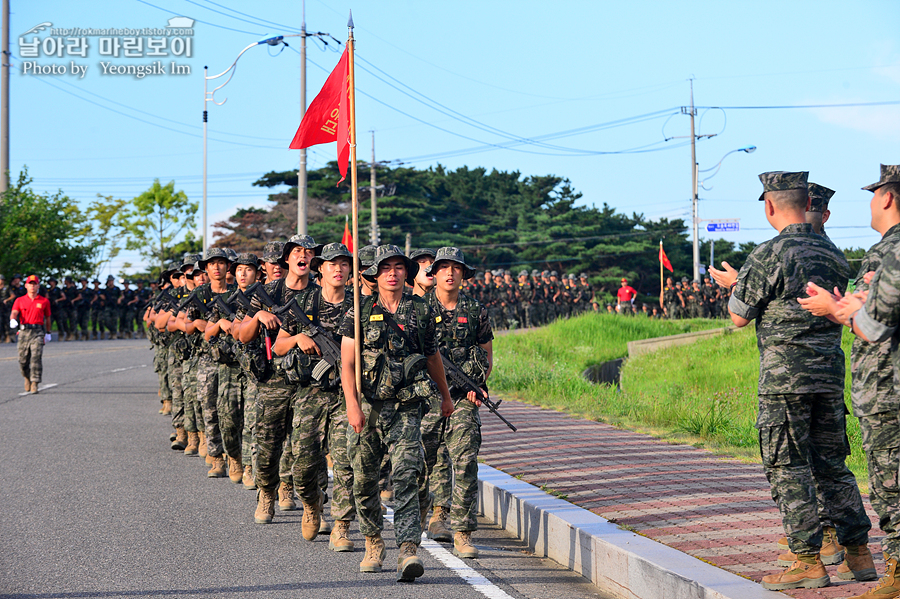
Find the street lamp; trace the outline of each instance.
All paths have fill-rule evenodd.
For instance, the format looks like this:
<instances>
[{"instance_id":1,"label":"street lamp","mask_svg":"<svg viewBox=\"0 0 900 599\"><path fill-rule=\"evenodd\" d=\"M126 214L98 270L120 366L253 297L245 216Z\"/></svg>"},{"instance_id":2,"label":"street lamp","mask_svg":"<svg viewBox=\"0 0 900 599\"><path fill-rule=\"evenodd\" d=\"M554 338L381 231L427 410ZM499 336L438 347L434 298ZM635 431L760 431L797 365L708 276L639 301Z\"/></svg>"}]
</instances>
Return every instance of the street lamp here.
<instances>
[{"instance_id":1,"label":"street lamp","mask_svg":"<svg viewBox=\"0 0 900 599\"><path fill-rule=\"evenodd\" d=\"M700 184L699 178L699 174L704 172L715 171L704 180L704 181L715 176L720 168L722 163L726 157L733 153L739 152L752 153L757 149L756 146L750 145L727 152L714 166L707 169L700 170L698 163L695 162L694 167L692 206L693 222L692 233L693 231L693 280L699 280L700 276L699 267L700 256L699 249L699 224L700 222L698 210L698 188Z\"/></svg>"},{"instance_id":2,"label":"street lamp","mask_svg":"<svg viewBox=\"0 0 900 599\"><path fill-rule=\"evenodd\" d=\"M203 250L204 256L209 246L207 223L207 129L208 115L206 107L208 101L221 106L226 102L227 98L219 102L215 101L214 93L230 82L236 69L236 64L243 54L251 48L264 44L275 46L281 44L288 45L283 40L284 36L275 36L252 43L242 50L231 65L224 71L218 75L208 76L208 66L204 66L204 96L203 119L203 180L202 187L203 191L202 206L202 228ZM227 80L209 93L208 89L208 81L220 78L230 72L231 73Z\"/></svg>"}]
</instances>

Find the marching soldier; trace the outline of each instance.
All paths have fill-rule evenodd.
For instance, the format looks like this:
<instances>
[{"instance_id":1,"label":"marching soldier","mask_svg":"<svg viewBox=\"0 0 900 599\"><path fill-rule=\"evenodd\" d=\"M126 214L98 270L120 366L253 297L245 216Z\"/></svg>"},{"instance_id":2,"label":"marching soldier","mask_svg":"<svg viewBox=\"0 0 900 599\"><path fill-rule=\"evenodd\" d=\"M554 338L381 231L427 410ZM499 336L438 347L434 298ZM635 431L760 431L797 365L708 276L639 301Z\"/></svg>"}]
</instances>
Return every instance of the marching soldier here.
<instances>
[{"instance_id":1,"label":"marching soldier","mask_svg":"<svg viewBox=\"0 0 900 599\"><path fill-rule=\"evenodd\" d=\"M12 306L9 325L11 329L19 328L17 345L20 370L25 382L25 390L34 394L38 393L38 387L42 377L42 356L44 344L50 341L51 312L49 299L38 294L40 281L37 275L29 275L26 280L26 295L17 298Z\"/></svg>"}]
</instances>

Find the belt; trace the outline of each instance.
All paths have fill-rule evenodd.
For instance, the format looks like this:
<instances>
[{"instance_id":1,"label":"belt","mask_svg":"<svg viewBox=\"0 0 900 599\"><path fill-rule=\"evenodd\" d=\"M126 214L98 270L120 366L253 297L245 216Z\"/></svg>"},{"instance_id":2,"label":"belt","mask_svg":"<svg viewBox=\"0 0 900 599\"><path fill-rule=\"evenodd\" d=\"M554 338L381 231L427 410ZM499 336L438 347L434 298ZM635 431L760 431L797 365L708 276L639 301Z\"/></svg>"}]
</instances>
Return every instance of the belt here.
<instances>
[{"instance_id":1,"label":"belt","mask_svg":"<svg viewBox=\"0 0 900 599\"><path fill-rule=\"evenodd\" d=\"M25 329L43 329L43 324L26 324L22 323L21 326Z\"/></svg>"}]
</instances>

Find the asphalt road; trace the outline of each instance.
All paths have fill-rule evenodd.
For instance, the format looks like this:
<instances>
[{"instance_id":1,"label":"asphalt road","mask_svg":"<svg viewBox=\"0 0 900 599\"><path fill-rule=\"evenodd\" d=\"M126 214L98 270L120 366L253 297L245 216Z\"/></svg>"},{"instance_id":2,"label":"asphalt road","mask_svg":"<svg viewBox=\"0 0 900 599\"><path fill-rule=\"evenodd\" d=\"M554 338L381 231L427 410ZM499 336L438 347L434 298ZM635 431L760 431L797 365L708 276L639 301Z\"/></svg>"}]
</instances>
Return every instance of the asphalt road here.
<instances>
[{"instance_id":1,"label":"asphalt road","mask_svg":"<svg viewBox=\"0 0 900 599\"><path fill-rule=\"evenodd\" d=\"M14 345L0 345L0 514L0 597L38 599L100 597L322 598L467 598L508 596L518 598L582 598L602 596L589 582L555 563L531 556L521 543L487 522L475 536L482 558L464 562L473 569L465 579L426 549L419 549L427 572L414 584L396 583L395 571L397 551L390 525L385 531L388 554L382 574L359 574L363 541L354 522L351 533L357 548L353 554L328 551L327 536L308 543L300 535L301 512L277 512L273 525L254 524L255 494L225 479L207 479L204 460L169 450L170 420L158 414L157 382L147 341L53 342L45 348L43 389L36 395L24 395ZM471 584L483 582L484 593Z\"/></svg>"}]
</instances>

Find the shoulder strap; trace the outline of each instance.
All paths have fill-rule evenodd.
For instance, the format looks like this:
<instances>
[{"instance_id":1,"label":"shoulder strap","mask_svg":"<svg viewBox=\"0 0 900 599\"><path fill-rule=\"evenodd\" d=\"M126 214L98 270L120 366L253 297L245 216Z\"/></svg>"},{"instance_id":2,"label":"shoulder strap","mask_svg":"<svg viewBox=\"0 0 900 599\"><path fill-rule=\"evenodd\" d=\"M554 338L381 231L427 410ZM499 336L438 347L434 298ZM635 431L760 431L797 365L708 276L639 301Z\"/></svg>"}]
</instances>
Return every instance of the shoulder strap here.
<instances>
[{"instance_id":1,"label":"shoulder strap","mask_svg":"<svg viewBox=\"0 0 900 599\"><path fill-rule=\"evenodd\" d=\"M413 309L415 310L417 319L417 334L419 341L419 348L420 352L424 352L424 328L427 306L422 302L417 302L413 301ZM382 309L381 306L375 305L372 309L377 313L383 315L384 322L404 339L405 342L412 346L412 341L408 334L404 331L394 319L390 313Z\"/></svg>"}]
</instances>

